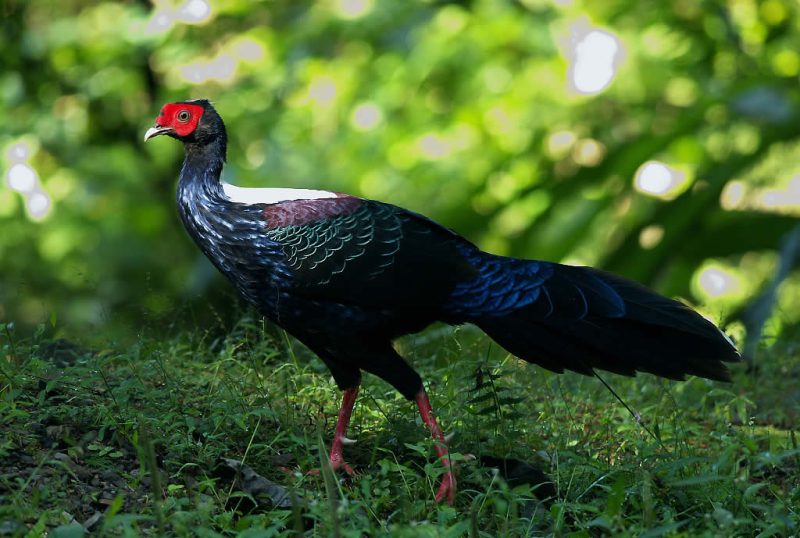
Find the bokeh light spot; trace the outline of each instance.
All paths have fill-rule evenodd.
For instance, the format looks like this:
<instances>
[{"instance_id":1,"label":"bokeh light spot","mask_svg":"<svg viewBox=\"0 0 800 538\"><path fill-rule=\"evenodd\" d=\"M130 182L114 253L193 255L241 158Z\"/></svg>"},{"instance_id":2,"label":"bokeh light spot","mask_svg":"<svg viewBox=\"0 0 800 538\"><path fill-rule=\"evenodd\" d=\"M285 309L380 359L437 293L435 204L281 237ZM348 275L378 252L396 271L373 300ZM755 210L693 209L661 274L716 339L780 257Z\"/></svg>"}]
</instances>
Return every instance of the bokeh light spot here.
<instances>
[{"instance_id":1,"label":"bokeh light spot","mask_svg":"<svg viewBox=\"0 0 800 538\"><path fill-rule=\"evenodd\" d=\"M147 26L147 34L154 35L165 33L174 26L174 15L170 12L159 10L154 12Z\"/></svg>"},{"instance_id":2,"label":"bokeh light spot","mask_svg":"<svg viewBox=\"0 0 800 538\"><path fill-rule=\"evenodd\" d=\"M687 77L675 77L668 82L665 89L665 98L668 103L678 107L687 107L693 105L697 100L699 91L695 82L691 79Z\"/></svg>"},{"instance_id":3,"label":"bokeh light spot","mask_svg":"<svg viewBox=\"0 0 800 538\"><path fill-rule=\"evenodd\" d=\"M771 212L786 214L796 214L800 213L800 176L795 176L785 188L773 188L765 189L759 193L755 205Z\"/></svg>"},{"instance_id":4,"label":"bokeh light spot","mask_svg":"<svg viewBox=\"0 0 800 538\"><path fill-rule=\"evenodd\" d=\"M180 68L181 75L186 82L196 84L200 84L210 80L226 83L231 82L234 78L237 66L237 61L231 54L224 53L206 61L198 61L186 64Z\"/></svg>"},{"instance_id":5,"label":"bokeh light spot","mask_svg":"<svg viewBox=\"0 0 800 538\"><path fill-rule=\"evenodd\" d=\"M697 283L704 294L711 298L721 298L727 296L733 296L738 294L742 287L742 283L740 279L737 275L723 267L714 265L711 265L701 270L697 278Z\"/></svg>"},{"instance_id":6,"label":"bokeh light spot","mask_svg":"<svg viewBox=\"0 0 800 538\"><path fill-rule=\"evenodd\" d=\"M337 92L337 88L335 80L328 76L317 76L312 80L308 90L308 94L311 100L320 105L328 105L336 98Z\"/></svg>"},{"instance_id":7,"label":"bokeh light spot","mask_svg":"<svg viewBox=\"0 0 800 538\"><path fill-rule=\"evenodd\" d=\"M728 210L740 209L744 204L746 193L746 185L741 181L736 180L727 183L722 192L720 198L720 204L723 209Z\"/></svg>"},{"instance_id":8,"label":"bokeh light spot","mask_svg":"<svg viewBox=\"0 0 800 538\"><path fill-rule=\"evenodd\" d=\"M254 141L246 147L245 155L248 163L252 168L257 168L265 163L267 155L266 146L263 141Z\"/></svg>"},{"instance_id":9,"label":"bokeh light spot","mask_svg":"<svg viewBox=\"0 0 800 538\"><path fill-rule=\"evenodd\" d=\"M7 181L10 188L18 192L26 194L33 192L37 184L37 176L35 171L27 164L18 163L11 166L7 174Z\"/></svg>"},{"instance_id":10,"label":"bokeh light spot","mask_svg":"<svg viewBox=\"0 0 800 538\"><path fill-rule=\"evenodd\" d=\"M778 75L786 77L795 77L800 71L800 56L796 51L789 49L785 49L773 54L772 61L773 68Z\"/></svg>"},{"instance_id":11,"label":"bokeh light spot","mask_svg":"<svg viewBox=\"0 0 800 538\"><path fill-rule=\"evenodd\" d=\"M773 26L776 26L782 23L787 17L787 7L779 0L765 0L760 7L760 15L767 23Z\"/></svg>"},{"instance_id":12,"label":"bokeh light spot","mask_svg":"<svg viewBox=\"0 0 800 538\"><path fill-rule=\"evenodd\" d=\"M28 197L26 204L28 212L31 218L35 220L41 220L48 215L51 205L50 197L45 192L37 190Z\"/></svg>"},{"instance_id":13,"label":"bokeh light spot","mask_svg":"<svg viewBox=\"0 0 800 538\"><path fill-rule=\"evenodd\" d=\"M371 11L373 7L373 0L338 0L336 4L336 12L338 16L344 19L355 19L363 17Z\"/></svg>"},{"instance_id":14,"label":"bokeh light spot","mask_svg":"<svg viewBox=\"0 0 800 538\"><path fill-rule=\"evenodd\" d=\"M31 149L30 145L24 142L19 142L11 145L7 152L8 161L17 162L25 161L29 159L31 155Z\"/></svg>"},{"instance_id":15,"label":"bokeh light spot","mask_svg":"<svg viewBox=\"0 0 800 538\"><path fill-rule=\"evenodd\" d=\"M576 144L573 149L573 159L582 166L589 167L597 166L603 159L605 155L605 148L599 141L592 139L583 139Z\"/></svg>"},{"instance_id":16,"label":"bokeh light spot","mask_svg":"<svg viewBox=\"0 0 800 538\"><path fill-rule=\"evenodd\" d=\"M243 38L236 41L232 48L232 53L241 60L252 62L257 62L265 58L266 52L264 45L256 40L251 38Z\"/></svg>"},{"instance_id":17,"label":"bokeh light spot","mask_svg":"<svg viewBox=\"0 0 800 538\"><path fill-rule=\"evenodd\" d=\"M200 23L205 22L211 18L211 7L207 1L208 0L188 0L179 10L178 12L181 22L194 23Z\"/></svg>"},{"instance_id":18,"label":"bokeh light spot","mask_svg":"<svg viewBox=\"0 0 800 538\"><path fill-rule=\"evenodd\" d=\"M208 0L187 0L176 9L167 3L159 2L155 2L156 8L151 15L145 32L150 35L156 35L165 33L172 29L176 23L193 24L202 24L208 22L212 17L212 9Z\"/></svg>"},{"instance_id":19,"label":"bokeh light spot","mask_svg":"<svg viewBox=\"0 0 800 538\"><path fill-rule=\"evenodd\" d=\"M569 152L577 140L576 134L570 131L563 130L552 133L547 140L547 152L550 157L554 159L559 159L565 157Z\"/></svg>"},{"instance_id":20,"label":"bokeh light spot","mask_svg":"<svg viewBox=\"0 0 800 538\"><path fill-rule=\"evenodd\" d=\"M36 171L28 162L32 156L33 152L32 142L20 141L11 144L5 153L11 165L5 174L7 184L12 190L20 193L24 199L28 215L33 220L40 220L49 214L52 204L49 194L45 192L40 183L39 177ZM34 140L33 145L39 146Z\"/></svg>"},{"instance_id":21,"label":"bokeh light spot","mask_svg":"<svg viewBox=\"0 0 800 538\"><path fill-rule=\"evenodd\" d=\"M350 117L351 124L356 130L363 131L368 131L377 127L383 120L383 114L380 108L376 104L369 102L358 104L354 109Z\"/></svg>"},{"instance_id":22,"label":"bokeh light spot","mask_svg":"<svg viewBox=\"0 0 800 538\"><path fill-rule=\"evenodd\" d=\"M673 199L681 192L688 182L688 177L686 173L659 161L647 161L639 167L635 175L634 185L636 190L644 194L667 200Z\"/></svg>"},{"instance_id":23,"label":"bokeh light spot","mask_svg":"<svg viewBox=\"0 0 800 538\"><path fill-rule=\"evenodd\" d=\"M660 225L649 225L641 230L639 237L640 246L645 249L651 249L657 246L663 238L664 234L664 227Z\"/></svg>"},{"instance_id":24,"label":"bokeh light spot","mask_svg":"<svg viewBox=\"0 0 800 538\"><path fill-rule=\"evenodd\" d=\"M613 34L607 31L589 27L585 21L581 20L573 24L571 28L572 37L570 49L568 53L570 62L569 71L570 85L572 89L581 94L596 94L607 88L614 79L621 56L622 49L619 39Z\"/></svg>"},{"instance_id":25,"label":"bokeh light spot","mask_svg":"<svg viewBox=\"0 0 800 538\"><path fill-rule=\"evenodd\" d=\"M418 142L418 146L422 155L429 159L434 160L445 158L450 155L452 149L450 143L438 134L429 133L422 136Z\"/></svg>"},{"instance_id":26,"label":"bokeh light spot","mask_svg":"<svg viewBox=\"0 0 800 538\"><path fill-rule=\"evenodd\" d=\"M501 93L505 91L511 83L513 79L513 77L509 70L500 65L488 65L483 72L483 78L486 88L493 93Z\"/></svg>"}]
</instances>

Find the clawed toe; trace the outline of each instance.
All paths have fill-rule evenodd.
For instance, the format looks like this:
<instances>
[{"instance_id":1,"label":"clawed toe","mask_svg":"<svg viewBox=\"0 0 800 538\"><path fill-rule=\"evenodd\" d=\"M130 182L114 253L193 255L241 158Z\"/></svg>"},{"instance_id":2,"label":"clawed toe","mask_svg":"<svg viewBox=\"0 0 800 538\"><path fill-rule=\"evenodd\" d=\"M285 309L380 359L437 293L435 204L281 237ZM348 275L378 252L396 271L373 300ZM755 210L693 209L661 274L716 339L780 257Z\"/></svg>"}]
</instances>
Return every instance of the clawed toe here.
<instances>
[{"instance_id":1,"label":"clawed toe","mask_svg":"<svg viewBox=\"0 0 800 538\"><path fill-rule=\"evenodd\" d=\"M335 472L341 469L345 471L345 473L351 476L355 475L353 468L342 459L330 459L329 463L333 471Z\"/></svg>"}]
</instances>

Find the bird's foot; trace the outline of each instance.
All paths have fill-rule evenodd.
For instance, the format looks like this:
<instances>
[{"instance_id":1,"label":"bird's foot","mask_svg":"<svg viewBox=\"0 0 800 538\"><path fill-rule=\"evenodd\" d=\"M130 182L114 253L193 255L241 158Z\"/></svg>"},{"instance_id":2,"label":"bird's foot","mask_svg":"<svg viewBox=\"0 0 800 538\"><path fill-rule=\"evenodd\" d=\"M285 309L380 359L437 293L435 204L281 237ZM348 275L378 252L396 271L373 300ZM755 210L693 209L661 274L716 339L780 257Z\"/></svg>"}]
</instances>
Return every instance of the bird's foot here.
<instances>
[{"instance_id":1,"label":"bird's foot","mask_svg":"<svg viewBox=\"0 0 800 538\"><path fill-rule=\"evenodd\" d=\"M334 472L335 472L341 469L345 471L349 476L354 476L355 474L353 469L344 459L341 453L337 454L331 453L329 460L329 464Z\"/></svg>"},{"instance_id":2,"label":"bird's foot","mask_svg":"<svg viewBox=\"0 0 800 538\"><path fill-rule=\"evenodd\" d=\"M355 473L351 466L345 462L343 455L343 450L345 446L356 444L355 440L347 438L345 434L358 393L359 387L355 387L344 390L343 400L339 412L331 450L328 461L331 469L335 472L342 469L350 476L354 476ZM320 474L320 469L316 469L306 473L316 475Z\"/></svg>"},{"instance_id":3,"label":"bird's foot","mask_svg":"<svg viewBox=\"0 0 800 538\"><path fill-rule=\"evenodd\" d=\"M357 442L356 441L348 438L343 434L342 434L335 437L333 445L329 457L329 463L333 471L337 471L342 468L348 475L352 476L355 474L351 466L344 461L343 450L344 446L353 445Z\"/></svg>"},{"instance_id":4,"label":"bird's foot","mask_svg":"<svg viewBox=\"0 0 800 538\"><path fill-rule=\"evenodd\" d=\"M346 437L342 437L338 443L335 442L328 459L328 463L332 471L336 472L343 469L347 475L352 476L356 475L353 469L346 461L343 456L343 445L354 444L355 440L347 439ZM306 473L312 475L319 475L321 471L320 469L312 469Z\"/></svg>"},{"instance_id":5,"label":"bird's foot","mask_svg":"<svg viewBox=\"0 0 800 538\"><path fill-rule=\"evenodd\" d=\"M455 475L453 471L448 471L443 475L436 497L436 502L442 502L446 500L447 504L452 506L454 502L457 487Z\"/></svg>"},{"instance_id":6,"label":"bird's foot","mask_svg":"<svg viewBox=\"0 0 800 538\"><path fill-rule=\"evenodd\" d=\"M350 477L355 476L355 472L352 467L343 460L335 460L329 459L328 463L332 471L335 472L342 470ZM314 469L308 470L305 474L309 476L320 476L322 471L319 467Z\"/></svg>"},{"instance_id":7,"label":"bird's foot","mask_svg":"<svg viewBox=\"0 0 800 538\"><path fill-rule=\"evenodd\" d=\"M344 471L348 476L352 477L356 474L352 467L343 460L329 460L329 464L332 471L335 472L339 471L340 469ZM306 471L306 475L313 476L317 476L321 475L321 469L317 468Z\"/></svg>"}]
</instances>

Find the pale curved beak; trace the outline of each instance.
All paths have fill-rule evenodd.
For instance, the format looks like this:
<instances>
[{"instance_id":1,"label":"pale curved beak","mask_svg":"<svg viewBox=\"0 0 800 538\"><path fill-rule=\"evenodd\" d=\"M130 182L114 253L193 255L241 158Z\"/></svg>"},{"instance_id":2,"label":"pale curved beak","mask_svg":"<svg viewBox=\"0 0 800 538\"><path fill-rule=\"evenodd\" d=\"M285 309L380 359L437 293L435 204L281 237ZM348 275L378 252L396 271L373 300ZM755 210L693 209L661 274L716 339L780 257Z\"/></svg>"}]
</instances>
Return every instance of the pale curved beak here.
<instances>
[{"instance_id":1,"label":"pale curved beak","mask_svg":"<svg viewBox=\"0 0 800 538\"><path fill-rule=\"evenodd\" d=\"M148 129L144 135L144 140L145 142L154 137L161 135L166 134L172 131L172 128L168 127L156 126Z\"/></svg>"}]
</instances>

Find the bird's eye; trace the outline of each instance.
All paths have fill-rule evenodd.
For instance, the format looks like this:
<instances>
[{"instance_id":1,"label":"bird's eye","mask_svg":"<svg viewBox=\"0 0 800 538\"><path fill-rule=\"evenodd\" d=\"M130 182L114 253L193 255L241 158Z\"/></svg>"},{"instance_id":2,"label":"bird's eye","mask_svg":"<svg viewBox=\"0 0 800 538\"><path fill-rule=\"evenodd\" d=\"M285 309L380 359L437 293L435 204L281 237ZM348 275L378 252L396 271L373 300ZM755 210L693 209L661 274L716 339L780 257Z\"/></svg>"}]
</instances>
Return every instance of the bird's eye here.
<instances>
[{"instance_id":1,"label":"bird's eye","mask_svg":"<svg viewBox=\"0 0 800 538\"><path fill-rule=\"evenodd\" d=\"M185 110L181 110L178 114L177 117L178 121L182 122L186 122L190 119L190 115L189 111Z\"/></svg>"}]
</instances>

